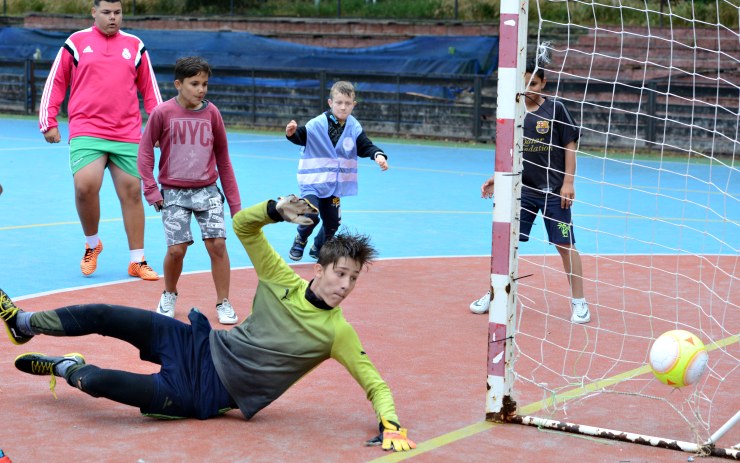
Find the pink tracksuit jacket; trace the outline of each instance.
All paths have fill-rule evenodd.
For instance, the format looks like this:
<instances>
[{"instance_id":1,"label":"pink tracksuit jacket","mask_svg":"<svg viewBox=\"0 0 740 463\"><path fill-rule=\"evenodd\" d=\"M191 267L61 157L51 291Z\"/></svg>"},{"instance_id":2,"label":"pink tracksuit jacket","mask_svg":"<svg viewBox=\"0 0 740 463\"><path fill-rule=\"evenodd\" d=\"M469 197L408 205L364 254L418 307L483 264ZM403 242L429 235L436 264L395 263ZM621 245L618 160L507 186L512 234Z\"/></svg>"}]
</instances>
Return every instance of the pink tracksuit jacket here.
<instances>
[{"instance_id":1,"label":"pink tracksuit jacket","mask_svg":"<svg viewBox=\"0 0 740 463\"><path fill-rule=\"evenodd\" d=\"M143 42L136 36L121 31L109 37L94 26L74 33L67 39L55 58L44 88L39 111L39 124L42 134L58 125L57 116L67 90L71 86L68 107L70 139L80 136L89 136L115 141L139 143L142 123L137 90L142 94L145 109L148 114L162 101L156 79Z\"/></svg>"}]
</instances>

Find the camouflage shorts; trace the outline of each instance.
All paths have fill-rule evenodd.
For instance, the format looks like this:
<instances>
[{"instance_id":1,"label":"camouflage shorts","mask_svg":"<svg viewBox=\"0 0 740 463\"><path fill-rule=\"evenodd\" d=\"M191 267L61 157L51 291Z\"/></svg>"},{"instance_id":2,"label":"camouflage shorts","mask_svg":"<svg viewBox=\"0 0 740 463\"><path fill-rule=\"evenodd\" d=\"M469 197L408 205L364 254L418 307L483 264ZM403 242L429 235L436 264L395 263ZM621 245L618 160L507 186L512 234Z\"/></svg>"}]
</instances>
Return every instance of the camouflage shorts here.
<instances>
[{"instance_id":1,"label":"camouflage shorts","mask_svg":"<svg viewBox=\"0 0 740 463\"><path fill-rule=\"evenodd\" d=\"M224 215L224 197L215 184L204 188L184 189L166 189L162 191L163 199L162 217L165 233L167 246L185 243L193 244L193 237L190 227L191 215L195 216L201 230L202 239L221 238L226 238Z\"/></svg>"}]
</instances>

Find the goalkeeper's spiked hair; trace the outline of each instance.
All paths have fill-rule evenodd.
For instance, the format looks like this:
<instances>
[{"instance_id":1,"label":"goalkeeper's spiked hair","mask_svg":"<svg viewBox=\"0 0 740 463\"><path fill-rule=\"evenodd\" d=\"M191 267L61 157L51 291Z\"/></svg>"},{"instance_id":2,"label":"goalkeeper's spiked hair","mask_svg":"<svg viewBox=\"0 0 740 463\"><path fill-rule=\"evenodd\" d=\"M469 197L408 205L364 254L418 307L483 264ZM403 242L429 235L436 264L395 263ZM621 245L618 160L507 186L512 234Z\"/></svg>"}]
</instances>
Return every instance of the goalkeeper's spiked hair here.
<instances>
[{"instance_id":1,"label":"goalkeeper's spiked hair","mask_svg":"<svg viewBox=\"0 0 740 463\"><path fill-rule=\"evenodd\" d=\"M340 258L344 257L356 261L363 267L370 264L377 256L377 251L370 242L370 236L357 233L350 233L345 231L341 231L335 235L323 245L319 253L318 264L324 267L330 264L336 264Z\"/></svg>"}]
</instances>

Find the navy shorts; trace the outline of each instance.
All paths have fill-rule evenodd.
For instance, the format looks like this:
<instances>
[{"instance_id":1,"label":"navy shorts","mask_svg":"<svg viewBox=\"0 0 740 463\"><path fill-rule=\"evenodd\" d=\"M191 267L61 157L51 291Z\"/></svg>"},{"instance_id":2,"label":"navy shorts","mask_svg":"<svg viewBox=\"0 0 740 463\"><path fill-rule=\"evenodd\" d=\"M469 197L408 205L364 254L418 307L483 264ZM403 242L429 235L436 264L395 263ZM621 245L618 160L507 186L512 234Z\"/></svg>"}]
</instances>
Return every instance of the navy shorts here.
<instances>
[{"instance_id":1,"label":"navy shorts","mask_svg":"<svg viewBox=\"0 0 740 463\"><path fill-rule=\"evenodd\" d=\"M529 195L523 192L521 200L520 225L520 241L528 241L532 226L537 215L541 211L543 216L549 242L553 244L562 245L571 245L576 243L575 239L572 221L571 208L561 208L561 197L555 194L548 194L543 196L537 195Z\"/></svg>"},{"instance_id":2,"label":"navy shorts","mask_svg":"<svg viewBox=\"0 0 740 463\"><path fill-rule=\"evenodd\" d=\"M188 418L204 419L217 416L237 406L226 390L216 372L211 355L209 335L212 329L206 317L194 309L188 314L191 325L154 313L152 319L152 343L150 352L141 352L141 359L162 365L160 372L154 375L156 383L155 396L148 409L140 409L143 414L165 419Z\"/></svg>"}]
</instances>

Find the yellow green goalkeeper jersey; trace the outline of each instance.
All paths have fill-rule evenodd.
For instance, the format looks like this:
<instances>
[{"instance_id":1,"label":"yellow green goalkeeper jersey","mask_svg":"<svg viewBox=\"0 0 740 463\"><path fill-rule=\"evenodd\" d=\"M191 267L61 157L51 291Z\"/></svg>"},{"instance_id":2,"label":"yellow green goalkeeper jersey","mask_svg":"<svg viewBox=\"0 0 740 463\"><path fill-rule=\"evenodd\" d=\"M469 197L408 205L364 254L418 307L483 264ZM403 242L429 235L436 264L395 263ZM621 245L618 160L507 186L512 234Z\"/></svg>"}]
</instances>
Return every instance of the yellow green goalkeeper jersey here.
<instances>
[{"instance_id":1,"label":"yellow green goalkeeper jersey","mask_svg":"<svg viewBox=\"0 0 740 463\"><path fill-rule=\"evenodd\" d=\"M398 422L392 395L390 390L365 352L355 330L345 319L340 307L329 309L317 307L305 298L309 283L294 272L271 246L265 237L262 227L275 222L268 213L268 201L242 210L233 219L234 230L249 255L259 279L251 313L242 324L230 330L213 330L210 335L211 351L217 374L247 420L276 399L304 375L330 357L342 364L363 389L377 416Z\"/></svg>"}]
</instances>

